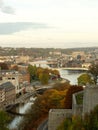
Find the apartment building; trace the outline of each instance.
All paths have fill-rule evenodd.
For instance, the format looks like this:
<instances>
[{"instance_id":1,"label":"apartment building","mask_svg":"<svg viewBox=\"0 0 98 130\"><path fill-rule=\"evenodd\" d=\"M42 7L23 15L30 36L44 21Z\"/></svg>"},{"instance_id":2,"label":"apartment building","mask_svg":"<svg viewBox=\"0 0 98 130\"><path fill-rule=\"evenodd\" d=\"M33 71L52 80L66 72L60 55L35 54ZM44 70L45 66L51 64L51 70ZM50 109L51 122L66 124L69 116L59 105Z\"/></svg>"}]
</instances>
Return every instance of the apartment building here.
<instances>
[{"instance_id":1,"label":"apartment building","mask_svg":"<svg viewBox=\"0 0 98 130\"><path fill-rule=\"evenodd\" d=\"M16 97L15 88L15 86L10 82L6 82L0 85L0 106L7 105L14 102Z\"/></svg>"}]
</instances>

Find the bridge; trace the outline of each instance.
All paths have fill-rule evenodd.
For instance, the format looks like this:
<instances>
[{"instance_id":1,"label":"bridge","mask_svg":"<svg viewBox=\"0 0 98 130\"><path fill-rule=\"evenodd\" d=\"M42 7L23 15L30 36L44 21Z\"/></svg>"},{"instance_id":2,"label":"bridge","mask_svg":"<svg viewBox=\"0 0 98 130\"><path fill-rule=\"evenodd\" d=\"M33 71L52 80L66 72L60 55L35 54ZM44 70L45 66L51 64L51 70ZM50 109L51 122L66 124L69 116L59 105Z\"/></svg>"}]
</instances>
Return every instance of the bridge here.
<instances>
[{"instance_id":1,"label":"bridge","mask_svg":"<svg viewBox=\"0 0 98 130\"><path fill-rule=\"evenodd\" d=\"M30 92L22 95L22 96L19 97L21 98L17 98L14 103L15 104L20 103L24 103L28 100L30 100L28 99L32 96L35 96L36 92L34 91L35 92Z\"/></svg>"},{"instance_id":2,"label":"bridge","mask_svg":"<svg viewBox=\"0 0 98 130\"><path fill-rule=\"evenodd\" d=\"M57 70L71 70L82 71L83 70L84 71L88 71L88 68L76 67L62 67L60 68L52 68L50 69Z\"/></svg>"},{"instance_id":3,"label":"bridge","mask_svg":"<svg viewBox=\"0 0 98 130\"><path fill-rule=\"evenodd\" d=\"M10 110L11 109L18 104L23 103L25 103L29 101L31 96L35 96L36 94L35 90L34 92L30 92L22 95L18 98L14 99L16 100L12 102L12 101L8 103L4 106L3 106L5 110Z\"/></svg>"},{"instance_id":4,"label":"bridge","mask_svg":"<svg viewBox=\"0 0 98 130\"><path fill-rule=\"evenodd\" d=\"M18 104L23 103L31 102L30 101L30 97L34 96L32 97L34 97L38 95L43 93L47 88L48 87L41 87L36 89L34 90L36 91L29 92L20 96L21 97L14 99L16 100L12 102L12 101L8 103L4 106L4 109L7 111L11 109Z\"/></svg>"}]
</instances>

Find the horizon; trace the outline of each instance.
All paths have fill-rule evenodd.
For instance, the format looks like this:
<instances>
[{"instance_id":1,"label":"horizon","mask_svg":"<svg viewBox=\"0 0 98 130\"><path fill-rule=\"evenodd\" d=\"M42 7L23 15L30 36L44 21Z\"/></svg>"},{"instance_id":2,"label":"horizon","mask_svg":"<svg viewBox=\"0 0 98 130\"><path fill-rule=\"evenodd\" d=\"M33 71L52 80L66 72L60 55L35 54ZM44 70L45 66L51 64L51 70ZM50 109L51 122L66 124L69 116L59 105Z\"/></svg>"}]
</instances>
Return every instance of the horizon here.
<instances>
[{"instance_id":1,"label":"horizon","mask_svg":"<svg viewBox=\"0 0 98 130\"><path fill-rule=\"evenodd\" d=\"M81 47L73 47L65 48L61 48L49 47L51 48L47 47L16 47L4 46L0 46L0 48L10 48L17 49L21 48L32 49L81 49L92 48L96 48L97 50L98 46L93 46Z\"/></svg>"}]
</instances>

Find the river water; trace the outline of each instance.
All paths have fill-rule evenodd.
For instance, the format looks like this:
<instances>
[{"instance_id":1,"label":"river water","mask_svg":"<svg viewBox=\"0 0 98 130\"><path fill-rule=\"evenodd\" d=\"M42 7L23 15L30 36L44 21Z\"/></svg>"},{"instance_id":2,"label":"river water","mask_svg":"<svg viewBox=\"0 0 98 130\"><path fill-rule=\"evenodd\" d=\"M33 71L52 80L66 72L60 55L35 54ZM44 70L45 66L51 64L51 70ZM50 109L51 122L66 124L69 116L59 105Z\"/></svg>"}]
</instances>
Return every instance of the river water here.
<instances>
[{"instance_id":1,"label":"river water","mask_svg":"<svg viewBox=\"0 0 98 130\"><path fill-rule=\"evenodd\" d=\"M70 71L71 70L65 70L63 69L59 71L62 78L66 79L70 81L70 84L75 85L77 85L77 79L80 75L84 73L86 71L80 71L82 70L78 71L74 70Z\"/></svg>"},{"instance_id":2,"label":"river water","mask_svg":"<svg viewBox=\"0 0 98 130\"><path fill-rule=\"evenodd\" d=\"M73 71L61 70L59 71L62 78L67 79L70 81L70 84L75 85L77 84L77 78L84 72L82 71ZM17 126L21 121L23 117L19 116L15 116L15 117L11 123L9 125L10 130L15 129L17 129ZM32 103L28 102L30 103L27 103L23 105L23 104L19 106L17 112L21 113L25 113L25 112L29 107L30 109L30 107Z\"/></svg>"},{"instance_id":3,"label":"river water","mask_svg":"<svg viewBox=\"0 0 98 130\"><path fill-rule=\"evenodd\" d=\"M11 130L18 130L18 128L17 127L23 118L23 116L15 116L15 117L9 125L8 128ZM22 114L26 112L26 110L30 108L33 103L29 102L24 104L18 104L20 105L16 108L16 112L21 113L22 113Z\"/></svg>"}]
</instances>

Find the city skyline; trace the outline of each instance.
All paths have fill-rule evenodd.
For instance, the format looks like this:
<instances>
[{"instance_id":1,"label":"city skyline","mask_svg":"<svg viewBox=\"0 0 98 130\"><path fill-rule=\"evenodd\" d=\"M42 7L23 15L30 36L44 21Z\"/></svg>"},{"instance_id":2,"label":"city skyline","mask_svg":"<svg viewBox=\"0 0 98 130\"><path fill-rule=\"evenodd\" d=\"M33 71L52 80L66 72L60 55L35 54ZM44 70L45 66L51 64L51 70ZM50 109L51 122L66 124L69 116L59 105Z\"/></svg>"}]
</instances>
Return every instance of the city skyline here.
<instances>
[{"instance_id":1,"label":"city skyline","mask_svg":"<svg viewBox=\"0 0 98 130\"><path fill-rule=\"evenodd\" d=\"M13 0L0 0L0 46L7 47L26 47L57 48L62 48L91 47L95 46L96 48L98 45L98 36L97 38L98 30L98 14L97 16L98 8L98 1L96 0L89 0L91 1L85 0L53 0L55 1L49 0L28 0L30 1L24 0L19 0L21 1Z\"/></svg>"}]
</instances>

